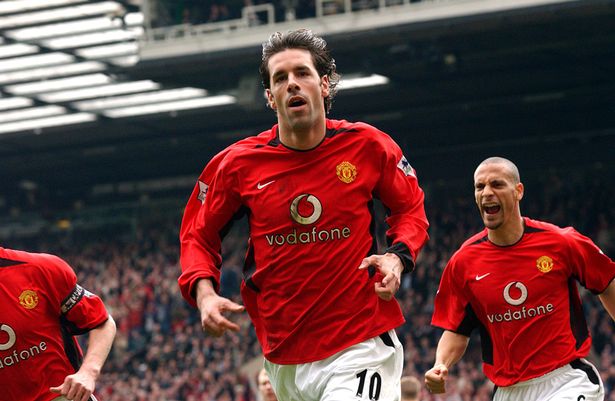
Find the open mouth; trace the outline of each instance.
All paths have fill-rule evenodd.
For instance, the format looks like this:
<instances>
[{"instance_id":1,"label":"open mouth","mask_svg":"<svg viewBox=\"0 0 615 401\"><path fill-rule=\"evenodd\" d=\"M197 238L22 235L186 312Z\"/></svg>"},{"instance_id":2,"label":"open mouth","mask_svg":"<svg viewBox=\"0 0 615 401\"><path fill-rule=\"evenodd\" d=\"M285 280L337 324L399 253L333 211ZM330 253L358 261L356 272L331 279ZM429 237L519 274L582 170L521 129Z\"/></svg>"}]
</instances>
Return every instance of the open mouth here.
<instances>
[{"instance_id":1,"label":"open mouth","mask_svg":"<svg viewBox=\"0 0 615 401\"><path fill-rule=\"evenodd\" d=\"M303 105L307 104L305 100L303 98L297 97L292 97L288 102L288 107L292 108L299 107L303 106Z\"/></svg>"},{"instance_id":2,"label":"open mouth","mask_svg":"<svg viewBox=\"0 0 615 401\"><path fill-rule=\"evenodd\" d=\"M483 205L483 210L488 214L495 214L499 212L501 208L500 205Z\"/></svg>"}]
</instances>

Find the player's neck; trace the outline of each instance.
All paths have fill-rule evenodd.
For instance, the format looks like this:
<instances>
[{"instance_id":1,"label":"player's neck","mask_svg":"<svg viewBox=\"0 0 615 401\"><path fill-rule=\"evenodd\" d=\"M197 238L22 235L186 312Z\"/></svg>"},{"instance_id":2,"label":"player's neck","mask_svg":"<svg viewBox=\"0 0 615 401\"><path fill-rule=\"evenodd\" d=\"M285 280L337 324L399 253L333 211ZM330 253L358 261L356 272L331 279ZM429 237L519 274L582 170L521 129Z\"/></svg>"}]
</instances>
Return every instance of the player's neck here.
<instances>
[{"instance_id":1,"label":"player's neck","mask_svg":"<svg viewBox=\"0 0 615 401\"><path fill-rule=\"evenodd\" d=\"M488 237L489 241L498 246L508 246L516 244L522 237L524 232L524 223L523 219L520 215L519 217L511 220L502 225L496 229L488 229Z\"/></svg>"},{"instance_id":2,"label":"player's neck","mask_svg":"<svg viewBox=\"0 0 615 401\"><path fill-rule=\"evenodd\" d=\"M279 125L279 138L282 144L290 148L300 150L307 150L312 149L321 143L324 138L326 130L326 121L322 119L322 122L308 127L292 127Z\"/></svg>"}]
</instances>

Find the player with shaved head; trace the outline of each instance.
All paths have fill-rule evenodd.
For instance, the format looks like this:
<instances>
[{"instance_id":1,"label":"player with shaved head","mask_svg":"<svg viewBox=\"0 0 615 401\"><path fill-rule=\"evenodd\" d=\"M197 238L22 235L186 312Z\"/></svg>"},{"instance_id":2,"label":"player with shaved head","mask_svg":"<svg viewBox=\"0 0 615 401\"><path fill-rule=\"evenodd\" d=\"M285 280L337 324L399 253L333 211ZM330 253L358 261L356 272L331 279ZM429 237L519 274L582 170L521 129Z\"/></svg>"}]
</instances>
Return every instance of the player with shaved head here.
<instances>
[{"instance_id":1,"label":"player with shaved head","mask_svg":"<svg viewBox=\"0 0 615 401\"><path fill-rule=\"evenodd\" d=\"M437 347L435 364L425 375L425 384L432 393L444 393L446 380L450 369L464 355L471 331L478 328L481 338L484 374L496 385L494 401L545 401L550 400L603 401L604 387L596 368L584 358L590 352L591 341L577 288L577 282L598 296L610 316L615 320L615 263L589 239L570 227L564 228L522 216L519 206L525 191L516 165L506 158L492 157L480 163L474 173L474 196L485 229L467 240L452 257L444 270L436 297L432 323L445 330Z\"/></svg>"}]
</instances>

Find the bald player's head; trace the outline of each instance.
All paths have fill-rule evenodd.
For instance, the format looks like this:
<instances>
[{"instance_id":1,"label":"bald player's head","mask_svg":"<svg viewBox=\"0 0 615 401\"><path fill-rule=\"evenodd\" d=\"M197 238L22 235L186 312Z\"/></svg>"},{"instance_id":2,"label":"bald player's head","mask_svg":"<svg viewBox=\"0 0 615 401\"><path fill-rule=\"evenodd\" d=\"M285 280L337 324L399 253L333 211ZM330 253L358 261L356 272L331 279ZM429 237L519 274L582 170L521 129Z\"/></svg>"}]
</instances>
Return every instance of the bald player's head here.
<instances>
[{"instance_id":1,"label":"bald player's head","mask_svg":"<svg viewBox=\"0 0 615 401\"><path fill-rule=\"evenodd\" d=\"M476 176L476 172L482 167L489 164L499 164L505 167L513 181L514 184L521 182L520 178L520 174L518 169L516 165L511 161L505 158L495 156L497 157L490 157L482 161L477 167L475 171L475 178Z\"/></svg>"}]
</instances>

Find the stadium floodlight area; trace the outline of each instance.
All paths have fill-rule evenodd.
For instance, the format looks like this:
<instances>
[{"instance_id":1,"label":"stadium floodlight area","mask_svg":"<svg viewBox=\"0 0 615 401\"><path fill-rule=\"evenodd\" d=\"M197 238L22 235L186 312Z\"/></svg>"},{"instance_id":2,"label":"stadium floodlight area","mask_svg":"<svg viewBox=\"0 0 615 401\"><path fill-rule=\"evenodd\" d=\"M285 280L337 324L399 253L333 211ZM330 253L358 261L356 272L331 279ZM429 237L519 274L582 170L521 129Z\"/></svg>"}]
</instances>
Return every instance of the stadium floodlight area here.
<instances>
[{"instance_id":1,"label":"stadium floodlight area","mask_svg":"<svg viewBox=\"0 0 615 401\"><path fill-rule=\"evenodd\" d=\"M24 28L6 31L6 35L16 40L23 41L28 41L66 35L72 35L87 32L116 28L121 25L120 21L104 17L90 18L76 21Z\"/></svg>"},{"instance_id":2,"label":"stadium floodlight area","mask_svg":"<svg viewBox=\"0 0 615 401\"><path fill-rule=\"evenodd\" d=\"M141 27L140 29L128 30L115 29L102 32L90 33L71 36L66 36L44 40L42 42L43 45L54 50L62 49L75 48L113 42L133 40L143 33L143 29Z\"/></svg>"},{"instance_id":3,"label":"stadium floodlight area","mask_svg":"<svg viewBox=\"0 0 615 401\"><path fill-rule=\"evenodd\" d=\"M112 1L103 2L80 5L75 5L70 7L56 8L45 11L39 11L22 14L9 15L0 19L0 29L8 29L23 26L27 26L50 22L103 14L116 14L121 15L123 7L119 3Z\"/></svg>"},{"instance_id":4,"label":"stadium floodlight area","mask_svg":"<svg viewBox=\"0 0 615 401\"><path fill-rule=\"evenodd\" d=\"M57 66L37 68L33 69L19 70L0 74L0 85L28 81L34 81L66 76L71 76L95 72L104 71L106 68L103 63L95 61L88 61L86 62L66 64Z\"/></svg>"},{"instance_id":5,"label":"stadium floodlight area","mask_svg":"<svg viewBox=\"0 0 615 401\"><path fill-rule=\"evenodd\" d=\"M0 58L5 58L25 55L29 54L38 53L39 49L37 46L26 44L16 43L18 44L12 44L0 46Z\"/></svg>"},{"instance_id":6,"label":"stadium floodlight area","mask_svg":"<svg viewBox=\"0 0 615 401\"><path fill-rule=\"evenodd\" d=\"M88 59L103 59L113 57L129 55L138 53L138 44L135 42L131 42L129 43L120 43L111 45L103 46L88 47L86 48L77 50L76 53L80 56L84 57Z\"/></svg>"},{"instance_id":7,"label":"stadium floodlight area","mask_svg":"<svg viewBox=\"0 0 615 401\"><path fill-rule=\"evenodd\" d=\"M64 64L75 61L75 57L69 54L54 52L55 53L39 54L30 56L16 57L4 60L0 60L0 73L15 70L22 70L27 68Z\"/></svg>"},{"instance_id":8,"label":"stadium floodlight area","mask_svg":"<svg viewBox=\"0 0 615 401\"><path fill-rule=\"evenodd\" d=\"M150 80L142 80L140 81L117 83L112 84L74 90L68 90L53 92L46 94L41 94L37 96L40 100L47 102L64 102L101 97L112 96L122 94L144 92L153 90L157 90L160 88L160 84Z\"/></svg>"},{"instance_id":9,"label":"stadium floodlight area","mask_svg":"<svg viewBox=\"0 0 615 401\"><path fill-rule=\"evenodd\" d=\"M119 72L135 65L139 60L139 39L144 33L144 15L140 12L128 12L120 1L56 0L15 0L0 3L0 113L1 133L32 130L39 132L44 128L95 121L100 115L120 117L119 107L124 109L121 116L157 113L235 103L235 98L229 96L209 97L207 90L199 88L164 88L162 84L149 80L133 81L125 79Z\"/></svg>"},{"instance_id":10,"label":"stadium floodlight area","mask_svg":"<svg viewBox=\"0 0 615 401\"><path fill-rule=\"evenodd\" d=\"M7 122L35 119L36 118L47 117L65 114L66 109L64 107L53 105L49 105L47 106L37 107L25 109L21 109L16 111L0 112L0 124L3 124Z\"/></svg>"},{"instance_id":11,"label":"stadium floodlight area","mask_svg":"<svg viewBox=\"0 0 615 401\"><path fill-rule=\"evenodd\" d=\"M122 108L105 111L102 113L106 116L112 118L117 118L134 116L178 111L183 110L203 108L226 105L237 103L235 96L225 95L216 96L178 101L139 106Z\"/></svg>"},{"instance_id":12,"label":"stadium floodlight area","mask_svg":"<svg viewBox=\"0 0 615 401\"><path fill-rule=\"evenodd\" d=\"M339 91L361 88L386 85L391 81L388 77L381 75L377 74L373 74L368 76L362 77L358 77L342 78L337 86Z\"/></svg>"},{"instance_id":13,"label":"stadium floodlight area","mask_svg":"<svg viewBox=\"0 0 615 401\"><path fill-rule=\"evenodd\" d=\"M33 130L37 131L43 128L90 122L97 119L96 115L89 113L75 113L73 114L67 114L59 116L27 120L12 122L0 125L0 134L29 130Z\"/></svg>"},{"instance_id":14,"label":"stadium floodlight area","mask_svg":"<svg viewBox=\"0 0 615 401\"><path fill-rule=\"evenodd\" d=\"M80 75L75 77L65 78L20 84L12 85L6 87L6 91L18 95L29 95L46 92L80 88L98 85L108 84L112 82L110 77L101 73L96 74Z\"/></svg>"},{"instance_id":15,"label":"stadium floodlight area","mask_svg":"<svg viewBox=\"0 0 615 401\"><path fill-rule=\"evenodd\" d=\"M15 1L4 1L0 2L0 14L6 14L33 10L51 7L56 6L62 6L71 4L82 3L86 2L88 0L17 0Z\"/></svg>"},{"instance_id":16,"label":"stadium floodlight area","mask_svg":"<svg viewBox=\"0 0 615 401\"><path fill-rule=\"evenodd\" d=\"M77 102L73 103L73 106L82 111L90 111L111 109L167 102L203 97L207 96L207 91L199 88L191 88L187 88L171 89L148 93L144 93L133 95L121 96Z\"/></svg>"},{"instance_id":17,"label":"stadium floodlight area","mask_svg":"<svg viewBox=\"0 0 615 401\"><path fill-rule=\"evenodd\" d=\"M34 104L34 102L32 99L23 97L11 97L7 98L0 98L0 111L28 107Z\"/></svg>"},{"instance_id":18,"label":"stadium floodlight area","mask_svg":"<svg viewBox=\"0 0 615 401\"><path fill-rule=\"evenodd\" d=\"M127 68L135 65L139 60L139 56L137 55L128 55L130 56L118 57L110 58L106 61L111 64L115 66Z\"/></svg>"}]
</instances>

